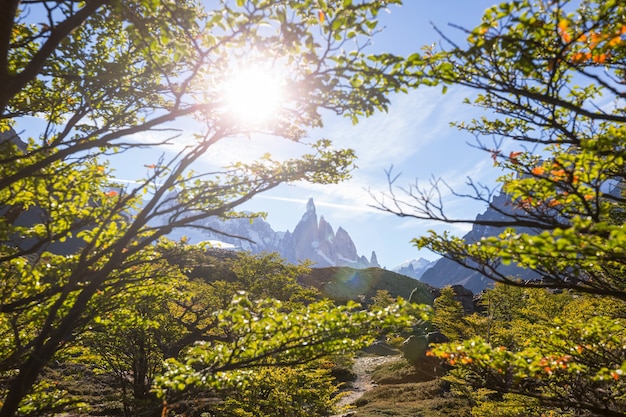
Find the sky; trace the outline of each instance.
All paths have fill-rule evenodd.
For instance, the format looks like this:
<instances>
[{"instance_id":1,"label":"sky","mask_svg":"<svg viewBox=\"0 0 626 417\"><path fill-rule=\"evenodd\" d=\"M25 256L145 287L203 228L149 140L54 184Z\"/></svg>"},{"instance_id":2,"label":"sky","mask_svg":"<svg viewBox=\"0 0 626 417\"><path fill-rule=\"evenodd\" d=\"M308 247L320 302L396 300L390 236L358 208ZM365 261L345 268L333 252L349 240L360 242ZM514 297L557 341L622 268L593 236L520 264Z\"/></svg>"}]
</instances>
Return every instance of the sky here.
<instances>
[{"instance_id":1,"label":"sky","mask_svg":"<svg viewBox=\"0 0 626 417\"><path fill-rule=\"evenodd\" d=\"M370 193L378 195L387 189L386 170L393 166L393 172L402 174L395 184L406 187L413 183L427 184L432 178L442 178L461 192L468 177L490 185L501 172L497 171L488 155L471 147L473 137L450 126L451 121L469 120L480 115L478 109L462 103L464 98L473 95L472 91L451 87L444 96L440 88L425 88L392 97L388 113L378 113L354 126L349 119L336 116L325 117L323 128L307 132L310 143L321 138L331 138L335 146L351 148L356 151L358 168L349 180L337 185L315 185L303 183L282 186L257 196L241 209L268 212L267 220L275 231L293 230L305 212L308 199L314 198L318 216L323 216L336 230L341 226L352 238L359 254L368 257L375 250L380 265L390 269L408 260L420 257L433 260L439 257L428 251L418 251L411 243L411 239L425 234L430 230L449 230L460 237L470 229L468 225L447 225L392 215L373 208L375 202ZM441 38L432 26L433 23L447 34L460 35L449 23L471 28L479 23L484 10L492 5L494 1L472 0L407 0L402 7L391 6L388 13L382 13L380 26L385 29L375 37L369 52L389 52L406 55L417 52L425 45L440 42ZM203 157L207 166L232 159L248 159L266 152L274 154L289 153L293 144L269 138L234 138L221 143ZM471 218L485 210L485 206L449 197L446 206L453 217ZM133 176L118 164L118 178Z\"/></svg>"},{"instance_id":2,"label":"sky","mask_svg":"<svg viewBox=\"0 0 626 417\"><path fill-rule=\"evenodd\" d=\"M463 99L471 95L473 91L451 88L444 96L440 88L429 88L391 97L391 103L388 113L377 114L355 126L349 120L338 117L327 118L323 129L309 133L312 140L322 137L331 138L336 146L350 147L356 151L358 168L350 180L337 185L286 185L258 196L245 208L267 212L267 220L275 230L293 230L305 211L307 199L314 198L318 216L322 216L336 229L341 226L351 235L359 253L368 257L375 250L380 265L390 269L408 260L421 257L431 260L438 259L437 255L425 250L419 251L409 241L432 230L447 230L461 237L472 226L464 225L447 225L409 218L402 218L371 208L375 203L368 190L377 195L387 189L385 170L393 166L393 171L402 174L395 184L406 187L417 180L422 185L434 178L441 178L462 190L467 176L490 185L499 174L488 155L471 147L473 137L450 126L449 122L455 120L468 120L481 114L476 109L462 103ZM374 38L373 49L401 54L408 54L419 51L423 45L441 41L440 35L432 28L431 22L447 33L455 33L450 23L472 28L479 23L484 10L494 4L494 1L471 0L445 0L435 1L409 0L401 7L392 7L389 14L381 13L381 24L385 29ZM446 203L452 215L471 219L487 207L452 198Z\"/></svg>"}]
</instances>

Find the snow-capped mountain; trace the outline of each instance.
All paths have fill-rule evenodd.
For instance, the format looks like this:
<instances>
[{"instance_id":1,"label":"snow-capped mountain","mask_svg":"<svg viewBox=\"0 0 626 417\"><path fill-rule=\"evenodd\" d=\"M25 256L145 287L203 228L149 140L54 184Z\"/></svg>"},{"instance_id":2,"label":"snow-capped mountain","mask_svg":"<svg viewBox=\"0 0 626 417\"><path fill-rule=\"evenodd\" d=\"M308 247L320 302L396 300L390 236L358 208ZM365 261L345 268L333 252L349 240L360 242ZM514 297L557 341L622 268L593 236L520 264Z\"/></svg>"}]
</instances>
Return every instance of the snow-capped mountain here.
<instances>
[{"instance_id":1,"label":"snow-capped mountain","mask_svg":"<svg viewBox=\"0 0 626 417\"><path fill-rule=\"evenodd\" d=\"M206 219L201 224L203 229L187 228L176 230L168 236L172 239L178 240L184 235L190 243L195 243L211 241L215 247L230 248L256 253L265 252L277 252L288 261L294 263L307 259L313 261L315 267L340 266L347 266L355 268L380 267L375 252L372 252L370 259L358 254L356 247L347 231L340 227L335 231L323 216L318 219L315 205L313 199L309 199L305 212L292 232L274 231L269 223L261 219L255 219L251 222L247 219L232 219L224 221L217 218ZM223 234L212 232L206 229L220 230Z\"/></svg>"},{"instance_id":2,"label":"snow-capped mountain","mask_svg":"<svg viewBox=\"0 0 626 417\"><path fill-rule=\"evenodd\" d=\"M406 276L419 280L424 273L437 262L435 261L429 261L423 258L419 258L406 261L399 265L395 266L392 270L393 271Z\"/></svg>"}]
</instances>

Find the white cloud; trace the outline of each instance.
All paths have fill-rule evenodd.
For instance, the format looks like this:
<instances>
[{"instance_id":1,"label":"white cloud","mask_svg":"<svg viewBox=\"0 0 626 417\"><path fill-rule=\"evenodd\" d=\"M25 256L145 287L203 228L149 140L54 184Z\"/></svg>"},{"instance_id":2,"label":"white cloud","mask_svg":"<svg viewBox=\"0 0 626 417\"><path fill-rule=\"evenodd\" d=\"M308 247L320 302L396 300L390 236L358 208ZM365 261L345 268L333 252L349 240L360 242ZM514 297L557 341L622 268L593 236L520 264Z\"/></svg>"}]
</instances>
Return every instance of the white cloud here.
<instances>
[{"instance_id":1,"label":"white cloud","mask_svg":"<svg viewBox=\"0 0 626 417\"><path fill-rule=\"evenodd\" d=\"M330 202L322 200L314 200L315 207L323 207L336 209L343 210L353 211L374 213L378 213L379 211L370 207L364 206L357 204L345 204ZM307 204L308 200L307 198L295 198L275 196L260 194L259 198L263 199L286 202L298 204L303 206Z\"/></svg>"}]
</instances>

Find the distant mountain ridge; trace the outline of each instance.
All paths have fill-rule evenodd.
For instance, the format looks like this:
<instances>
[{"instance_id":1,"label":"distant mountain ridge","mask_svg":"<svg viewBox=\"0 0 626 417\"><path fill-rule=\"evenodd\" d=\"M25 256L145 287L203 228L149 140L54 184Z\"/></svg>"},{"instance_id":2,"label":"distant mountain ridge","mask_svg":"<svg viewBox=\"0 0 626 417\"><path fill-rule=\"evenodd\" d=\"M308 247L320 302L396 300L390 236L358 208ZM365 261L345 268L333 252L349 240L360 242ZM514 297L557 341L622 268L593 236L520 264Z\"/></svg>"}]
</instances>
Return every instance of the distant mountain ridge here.
<instances>
[{"instance_id":1,"label":"distant mountain ridge","mask_svg":"<svg viewBox=\"0 0 626 417\"><path fill-rule=\"evenodd\" d=\"M476 294L493 285L493 281L478 272L463 266L452 260L445 258L440 258L432 267L425 271L420 280L425 283L440 288L450 285L460 285ZM491 207L476 217L477 220L502 221L509 220L505 214L514 210L510 204L510 197L502 193L493 198L492 204L497 210ZM483 237L496 236L505 231L503 227L486 226L474 224L471 231L464 235L463 239L470 243L479 241ZM535 272L512 264L508 265L501 265L497 270L503 274L525 280L534 280L540 278ZM519 227L516 231L531 234L534 232L527 228Z\"/></svg>"},{"instance_id":2,"label":"distant mountain ridge","mask_svg":"<svg viewBox=\"0 0 626 417\"><path fill-rule=\"evenodd\" d=\"M175 231L168 236L173 239L179 239L185 236L193 243L208 241L214 242L217 247L229 248L257 253L266 252L276 252L289 262L296 263L307 259L313 261L316 268L335 266L345 266L358 269L373 267L380 267L375 251L369 258L357 253L357 249L352 239L346 230L339 226L336 233L330 223L325 220L323 216L318 218L313 198L307 201L306 211L292 232L274 231L268 222L261 219L255 219L251 222L247 219L237 219L221 220L217 218L209 218L202 222L203 229L185 228ZM207 228L223 231L226 235L208 231Z\"/></svg>"},{"instance_id":3,"label":"distant mountain ridge","mask_svg":"<svg viewBox=\"0 0 626 417\"><path fill-rule=\"evenodd\" d=\"M417 259L409 260L391 269L396 273L410 277L419 280L428 269L435 265L436 261L429 261L422 258Z\"/></svg>"}]
</instances>

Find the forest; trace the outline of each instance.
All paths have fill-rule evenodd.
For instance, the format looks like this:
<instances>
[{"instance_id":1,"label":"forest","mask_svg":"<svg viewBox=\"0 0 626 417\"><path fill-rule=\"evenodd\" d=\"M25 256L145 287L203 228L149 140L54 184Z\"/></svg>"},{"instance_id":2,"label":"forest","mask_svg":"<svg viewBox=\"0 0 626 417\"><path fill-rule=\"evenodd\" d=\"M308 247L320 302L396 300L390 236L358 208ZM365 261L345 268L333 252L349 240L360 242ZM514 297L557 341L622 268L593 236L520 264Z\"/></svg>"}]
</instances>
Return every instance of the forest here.
<instances>
[{"instance_id":1,"label":"forest","mask_svg":"<svg viewBox=\"0 0 626 417\"><path fill-rule=\"evenodd\" d=\"M551 416L626 416L625 252L626 60L626 4L621 0L509 0L488 9L474 27L437 28L442 42L414 48L413 54L369 53L368 48L379 33L379 14L402 0L227 0L213 1L139 0L35 1L1 0L0 23L0 416L328 416L346 413L361 417L386 415ZM168 240L168 234L210 217L256 219L264 214L241 211L242 204L279 185L303 182L325 186L347 180L358 166L354 150L342 147L341 138L306 140L308 131L323 125L327 117L346 117L354 123L389 109L390 97L419 89L439 89L442 94L459 87L468 93L464 103L483 112L480 118L449 121L459 130L470 133L500 175L494 187L468 178L468 191L459 191L443 178L404 187L389 169L387 190L372 193L372 204L382 211L416 221L501 227L502 233L472 243L445 231L415 237L412 244L462 264L492 280L496 285L478 296L469 312L450 288L441 289L432 304L420 297L393 298L383 290L366 300L335 302L297 280L309 271L310 263L289 264L275 255L225 254L211 250L210 244ZM379 340L405 350L405 358L381 370L394 384L367 393L351 410L338 406L356 354ZM201 157L237 136L299 144L302 153L285 158L268 153L253 161L239 161L209 170L199 170ZM496 209L491 201L501 191L511 200L501 220L454 217L443 202L448 194ZM243 61L255 74L280 72L286 94L271 100L239 99L254 84L271 85L271 81L238 71ZM113 165L151 150L160 155L137 182L116 181ZM514 265L534 272L540 278L526 281L502 273L501 265ZM193 121L193 133L182 137L179 121ZM417 339L413 353L403 342ZM419 398L433 401L415 408ZM419 377L432 368L432 378Z\"/></svg>"}]
</instances>

